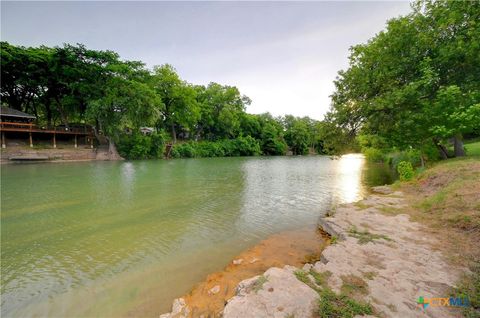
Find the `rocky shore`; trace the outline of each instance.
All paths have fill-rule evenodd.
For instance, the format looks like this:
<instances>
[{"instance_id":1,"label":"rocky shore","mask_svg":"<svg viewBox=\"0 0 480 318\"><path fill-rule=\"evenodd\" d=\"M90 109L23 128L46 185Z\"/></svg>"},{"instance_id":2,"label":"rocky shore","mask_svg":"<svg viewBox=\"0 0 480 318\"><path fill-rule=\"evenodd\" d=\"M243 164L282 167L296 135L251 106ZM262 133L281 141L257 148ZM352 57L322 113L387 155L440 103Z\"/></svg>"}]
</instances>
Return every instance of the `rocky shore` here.
<instances>
[{"instance_id":1,"label":"rocky shore","mask_svg":"<svg viewBox=\"0 0 480 318\"><path fill-rule=\"evenodd\" d=\"M235 292L235 296L229 299L220 315L226 318L265 317L336 317L351 316L400 317L458 317L461 309L438 306L430 306L424 310L418 302L424 297L449 297L448 293L465 269L450 265L441 251L435 248L431 237L421 224L411 221L406 214L388 213L393 209L403 209L409 205L403 193L392 191L388 186L374 188L372 194L362 201L337 207L320 220L319 227L330 236L331 244L323 250L320 261L305 264L302 268L289 266L269 268L264 274L239 282ZM160 318L173 318L197 316L193 314L184 299L175 299L171 313L163 314Z\"/></svg>"}]
</instances>

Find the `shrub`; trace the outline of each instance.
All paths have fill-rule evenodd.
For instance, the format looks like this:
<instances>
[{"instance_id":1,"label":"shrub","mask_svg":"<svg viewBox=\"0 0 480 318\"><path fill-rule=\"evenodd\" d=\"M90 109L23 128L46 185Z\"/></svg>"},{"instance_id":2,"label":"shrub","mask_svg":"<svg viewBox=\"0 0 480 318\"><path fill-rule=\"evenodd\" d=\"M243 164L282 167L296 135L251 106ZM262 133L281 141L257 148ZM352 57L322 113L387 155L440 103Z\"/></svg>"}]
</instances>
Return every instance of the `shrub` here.
<instances>
[{"instance_id":1,"label":"shrub","mask_svg":"<svg viewBox=\"0 0 480 318\"><path fill-rule=\"evenodd\" d=\"M385 154L379 149L375 148L363 148L362 151L364 154L367 160L371 162L383 162L385 158Z\"/></svg>"},{"instance_id":2,"label":"shrub","mask_svg":"<svg viewBox=\"0 0 480 318\"><path fill-rule=\"evenodd\" d=\"M396 170L400 162L404 161L406 162L410 162L414 167L416 166L420 166L421 164L421 152L415 149L411 149L406 151L396 152L389 154L386 161Z\"/></svg>"},{"instance_id":3,"label":"shrub","mask_svg":"<svg viewBox=\"0 0 480 318\"><path fill-rule=\"evenodd\" d=\"M245 136L247 137L238 137L235 141L237 150L240 156L253 156L261 154L260 146L257 140L250 136Z\"/></svg>"},{"instance_id":4,"label":"shrub","mask_svg":"<svg viewBox=\"0 0 480 318\"><path fill-rule=\"evenodd\" d=\"M407 181L413 178L414 174L415 174L411 163L406 161L402 161L398 164L397 169L401 181Z\"/></svg>"},{"instance_id":5,"label":"shrub","mask_svg":"<svg viewBox=\"0 0 480 318\"><path fill-rule=\"evenodd\" d=\"M178 143L174 145L171 151L171 157L176 158L210 157L237 156L253 156L261 154L260 146L257 140L252 137L248 136L246 137L239 137L236 139L228 139L216 141L206 141L196 142L192 141L183 143Z\"/></svg>"},{"instance_id":6,"label":"shrub","mask_svg":"<svg viewBox=\"0 0 480 318\"><path fill-rule=\"evenodd\" d=\"M117 144L118 151L121 156L125 158L130 160L135 159L139 159L162 158L164 153L165 147L165 135L162 133L156 133L156 132L149 135L143 135L139 133L127 134L121 135Z\"/></svg>"},{"instance_id":7,"label":"shrub","mask_svg":"<svg viewBox=\"0 0 480 318\"><path fill-rule=\"evenodd\" d=\"M177 144L172 148L176 150L176 154L178 158L192 158L196 156L196 151L194 147L195 146L190 143L179 143Z\"/></svg>"}]
</instances>

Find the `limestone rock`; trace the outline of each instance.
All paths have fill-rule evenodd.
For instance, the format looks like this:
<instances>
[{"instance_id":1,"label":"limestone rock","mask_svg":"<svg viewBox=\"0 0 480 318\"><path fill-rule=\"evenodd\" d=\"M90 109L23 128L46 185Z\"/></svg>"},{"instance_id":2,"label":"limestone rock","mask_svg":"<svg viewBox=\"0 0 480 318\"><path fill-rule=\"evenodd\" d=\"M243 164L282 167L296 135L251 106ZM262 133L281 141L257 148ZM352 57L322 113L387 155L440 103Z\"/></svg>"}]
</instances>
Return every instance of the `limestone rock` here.
<instances>
[{"instance_id":1,"label":"limestone rock","mask_svg":"<svg viewBox=\"0 0 480 318\"><path fill-rule=\"evenodd\" d=\"M379 186L373 187L371 188L372 192L385 195L392 194L393 192L393 191L389 186L385 185L383 186Z\"/></svg>"},{"instance_id":2,"label":"limestone rock","mask_svg":"<svg viewBox=\"0 0 480 318\"><path fill-rule=\"evenodd\" d=\"M407 206L401 192L389 192L392 194L371 195L361 203L367 208L360 207L354 203L338 207L334 216L323 219L329 232L334 229L336 235L345 239L336 244L328 246L322 253L321 261L316 262L313 269L318 272L329 272L328 285L335 291L339 292L346 275L353 275L367 282L368 295L364 299L370 302L377 312L382 312L387 317L454 317L459 313L442 307L431 307L424 313L419 309L416 301L420 296L437 295L446 295L447 291L458 279L462 269L450 266L441 252L432 247L422 225L411 221L406 214L386 215L381 209L394 208L400 210ZM360 244L359 236L366 240ZM379 191L388 192L383 186ZM352 235L352 229L356 230L357 235Z\"/></svg>"},{"instance_id":3,"label":"limestone rock","mask_svg":"<svg viewBox=\"0 0 480 318\"><path fill-rule=\"evenodd\" d=\"M297 279L293 272L296 268L289 266L282 268L271 268L262 275L242 281L237 288L237 295L229 300L224 310L223 315L224 318L273 317L284 317L290 315L298 318L303 317L312 317L315 308L317 304L318 294L312 289Z\"/></svg>"}]
</instances>

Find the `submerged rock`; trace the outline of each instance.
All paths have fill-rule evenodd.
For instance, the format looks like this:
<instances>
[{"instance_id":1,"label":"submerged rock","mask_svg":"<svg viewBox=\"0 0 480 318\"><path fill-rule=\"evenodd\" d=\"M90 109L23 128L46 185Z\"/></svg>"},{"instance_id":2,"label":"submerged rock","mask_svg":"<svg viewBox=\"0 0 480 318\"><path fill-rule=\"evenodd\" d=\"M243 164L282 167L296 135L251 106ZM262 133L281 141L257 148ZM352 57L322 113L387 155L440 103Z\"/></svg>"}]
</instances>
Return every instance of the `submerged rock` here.
<instances>
[{"instance_id":1,"label":"submerged rock","mask_svg":"<svg viewBox=\"0 0 480 318\"><path fill-rule=\"evenodd\" d=\"M190 311L184 299L183 298L179 298L174 300L172 307L172 312L160 315L159 318L185 318L189 316Z\"/></svg>"},{"instance_id":2,"label":"submerged rock","mask_svg":"<svg viewBox=\"0 0 480 318\"><path fill-rule=\"evenodd\" d=\"M218 294L216 293L220 292L220 287L221 286L218 285L214 286L214 287L210 289L208 293L211 295Z\"/></svg>"},{"instance_id":3,"label":"submerged rock","mask_svg":"<svg viewBox=\"0 0 480 318\"><path fill-rule=\"evenodd\" d=\"M239 265L242 264L243 260L244 259L236 259L238 260L233 260L233 264L235 265Z\"/></svg>"}]
</instances>

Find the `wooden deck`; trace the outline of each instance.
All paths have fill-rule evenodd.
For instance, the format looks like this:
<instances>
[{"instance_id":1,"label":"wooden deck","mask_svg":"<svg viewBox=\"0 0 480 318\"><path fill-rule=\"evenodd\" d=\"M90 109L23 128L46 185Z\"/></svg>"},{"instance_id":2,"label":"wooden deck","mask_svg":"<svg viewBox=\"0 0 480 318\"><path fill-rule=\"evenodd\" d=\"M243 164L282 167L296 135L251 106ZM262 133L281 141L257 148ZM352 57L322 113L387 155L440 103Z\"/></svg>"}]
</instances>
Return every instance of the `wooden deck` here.
<instances>
[{"instance_id":1,"label":"wooden deck","mask_svg":"<svg viewBox=\"0 0 480 318\"><path fill-rule=\"evenodd\" d=\"M49 127L51 128L38 127L32 123L26 123L4 122L0 122L0 131L5 132L21 132L36 133L55 134L78 135L89 136L93 135L93 130L86 127L81 128L75 127L70 128L60 127Z\"/></svg>"}]
</instances>

